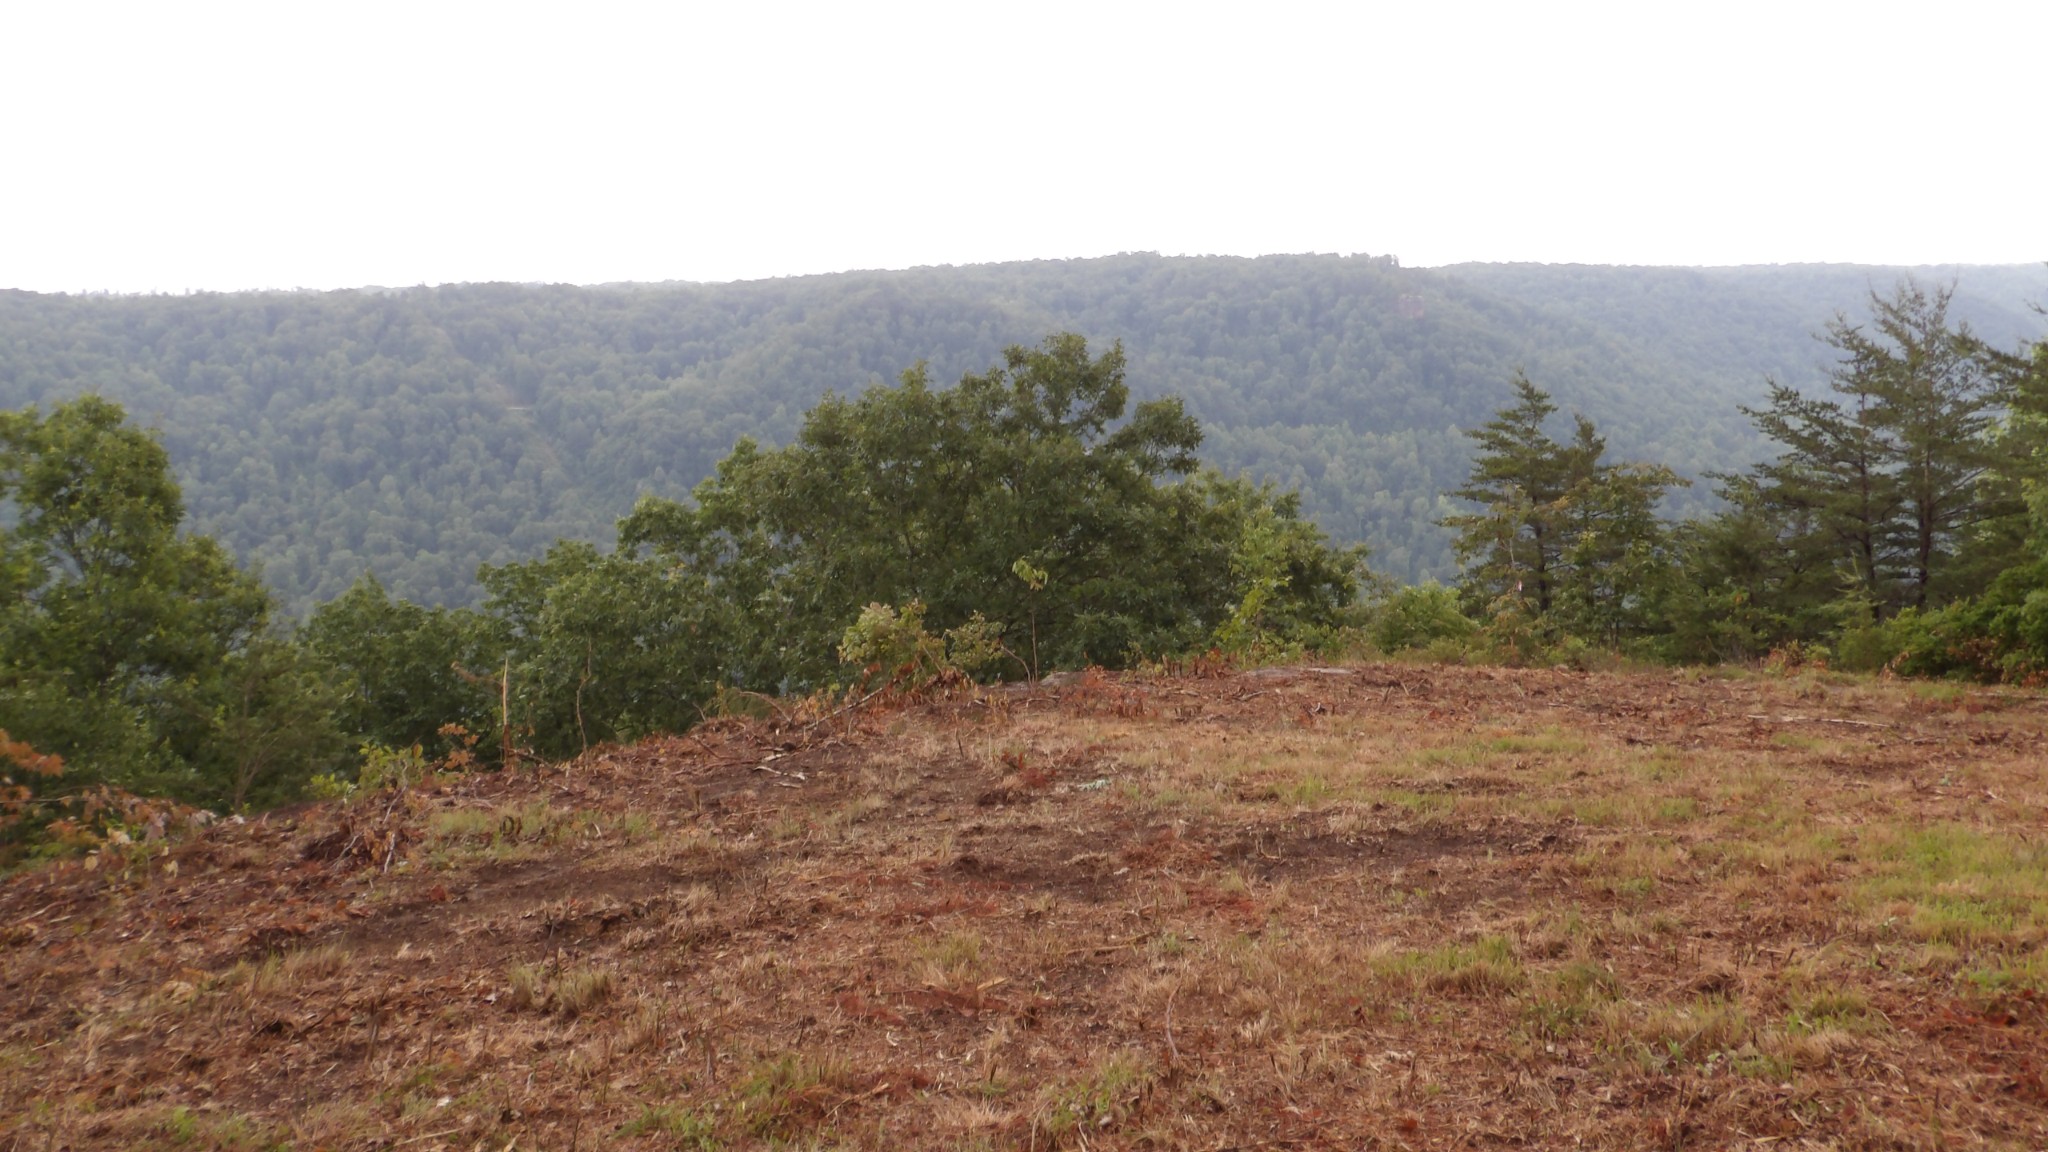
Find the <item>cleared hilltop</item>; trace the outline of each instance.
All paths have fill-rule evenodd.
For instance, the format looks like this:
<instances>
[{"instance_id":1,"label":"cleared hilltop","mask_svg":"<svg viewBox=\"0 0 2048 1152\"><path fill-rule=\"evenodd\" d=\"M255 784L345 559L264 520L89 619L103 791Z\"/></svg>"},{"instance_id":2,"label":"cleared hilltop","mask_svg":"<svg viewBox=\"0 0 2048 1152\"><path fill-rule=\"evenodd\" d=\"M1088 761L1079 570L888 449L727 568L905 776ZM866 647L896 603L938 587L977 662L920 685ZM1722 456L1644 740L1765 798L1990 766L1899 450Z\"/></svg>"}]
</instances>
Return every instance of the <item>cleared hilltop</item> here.
<instances>
[{"instance_id":1,"label":"cleared hilltop","mask_svg":"<svg viewBox=\"0 0 2048 1152\"><path fill-rule=\"evenodd\" d=\"M2048 714L2040 694L1802 675L1612 674L1380 664L1102 677L810 715L793 705L541 769L467 774L25 870L0 881L0 980L11 1008L0 1028L0 1130L12 1146L494 1149L1381 1147L2040 1147L2048 1138L2044 1051Z\"/></svg>"}]
</instances>

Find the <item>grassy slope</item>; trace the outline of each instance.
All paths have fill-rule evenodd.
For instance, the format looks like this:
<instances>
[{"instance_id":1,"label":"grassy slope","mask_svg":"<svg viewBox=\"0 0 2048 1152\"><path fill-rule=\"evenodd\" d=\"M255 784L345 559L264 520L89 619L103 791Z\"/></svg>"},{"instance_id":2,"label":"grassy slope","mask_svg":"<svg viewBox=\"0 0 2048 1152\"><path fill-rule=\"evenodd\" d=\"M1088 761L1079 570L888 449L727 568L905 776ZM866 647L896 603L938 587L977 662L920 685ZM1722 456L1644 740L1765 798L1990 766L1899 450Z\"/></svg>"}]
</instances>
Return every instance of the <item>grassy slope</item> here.
<instances>
[{"instance_id":1,"label":"grassy slope","mask_svg":"<svg viewBox=\"0 0 2048 1152\"><path fill-rule=\"evenodd\" d=\"M547 772L455 778L403 797L275 815L173 847L20 873L1 885L0 1133L19 1147L570 1148L1699 1147L2042 1147L2048 1140L2044 1047L2048 702L2040 696L1833 679L1377 667L1113 680L899 707L811 725L718 721L695 737L602 751Z\"/></svg>"}]
</instances>

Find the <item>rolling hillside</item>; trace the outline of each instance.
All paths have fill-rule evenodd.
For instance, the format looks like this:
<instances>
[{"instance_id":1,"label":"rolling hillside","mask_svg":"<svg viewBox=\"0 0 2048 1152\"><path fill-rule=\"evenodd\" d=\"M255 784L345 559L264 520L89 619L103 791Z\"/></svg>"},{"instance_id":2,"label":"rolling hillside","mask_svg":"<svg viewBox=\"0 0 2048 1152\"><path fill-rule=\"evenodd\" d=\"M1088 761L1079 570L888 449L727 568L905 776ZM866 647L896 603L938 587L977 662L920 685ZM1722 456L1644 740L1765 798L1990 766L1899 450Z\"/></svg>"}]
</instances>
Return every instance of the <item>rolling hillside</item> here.
<instances>
[{"instance_id":1,"label":"rolling hillside","mask_svg":"<svg viewBox=\"0 0 2048 1152\"><path fill-rule=\"evenodd\" d=\"M1618 456L1661 460L1688 474L1741 466L1763 450L1735 405L1760 396L1764 374L1811 384L1825 352L1808 335L1899 270L1858 268L1684 270L1503 266L1410 269L1373 257L1172 258L1133 256L839 275L717 285L517 286L146 297L70 297L0 292L0 405L17 406L99 390L164 432L199 530L217 535L254 563L297 609L337 594L368 568L404 597L449 604L472 600L476 564L530 558L559 536L603 541L639 492L684 495L743 434L778 442L824 391L854 392L923 358L943 381L991 364L1002 347L1064 329L1126 344L1136 394L1180 393L1206 428L1208 461L1303 488L1306 509L1338 537L1371 542L1379 569L1406 580L1451 576L1439 493L1463 477L1466 428L1497 408L1514 367L1600 423ZM2048 272L2022 267L1960 270L1959 308L2004 341L2038 331L2024 304L2048 297ZM1708 499L1698 488L1673 502L1680 513Z\"/></svg>"}]
</instances>

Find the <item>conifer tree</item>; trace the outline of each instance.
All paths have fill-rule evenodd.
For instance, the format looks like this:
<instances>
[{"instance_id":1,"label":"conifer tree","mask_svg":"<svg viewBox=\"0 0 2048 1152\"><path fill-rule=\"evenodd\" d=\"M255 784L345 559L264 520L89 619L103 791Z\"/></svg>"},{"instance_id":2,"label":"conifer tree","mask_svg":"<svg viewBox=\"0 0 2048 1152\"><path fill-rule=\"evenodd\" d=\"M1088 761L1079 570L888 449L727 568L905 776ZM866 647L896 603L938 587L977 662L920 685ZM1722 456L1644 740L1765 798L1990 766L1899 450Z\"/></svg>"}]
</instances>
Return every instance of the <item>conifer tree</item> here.
<instances>
[{"instance_id":1,"label":"conifer tree","mask_svg":"<svg viewBox=\"0 0 2048 1152\"><path fill-rule=\"evenodd\" d=\"M1953 578L1957 556L1975 530L2019 511L2015 490L2000 473L2001 454L1994 435L2021 364L1947 319L1951 289L1926 290L1908 278L1887 297L1872 292L1867 326L1836 317L1824 339L1840 355L1829 381L1836 398L1809 397L1774 382L1766 407L1745 410L1785 451L1755 473L1755 491L1762 504L1812 528L1796 548L1824 556L1839 569L1841 589L1862 601L1875 620L1901 607L1923 608L1966 589Z\"/></svg>"},{"instance_id":2,"label":"conifer tree","mask_svg":"<svg viewBox=\"0 0 2048 1152\"><path fill-rule=\"evenodd\" d=\"M1555 441L1543 426L1557 410L1546 393L1518 371L1510 383L1517 400L1485 425L1468 433L1479 447L1467 483L1451 495L1478 505L1477 511L1444 519L1458 534L1454 548L1467 566L1466 598L1486 604L1507 596L1527 605L1533 616L1613 642L1651 626L1646 611L1670 563L1667 535L1654 511L1665 490L1681 481L1665 467L1603 464L1606 445L1591 419L1578 415L1570 441Z\"/></svg>"},{"instance_id":3,"label":"conifer tree","mask_svg":"<svg viewBox=\"0 0 2048 1152\"><path fill-rule=\"evenodd\" d=\"M1450 495L1480 505L1478 512L1446 518L1443 523L1459 532L1455 552L1467 569L1466 586L1488 600L1508 593L1527 599L1540 615L1551 610L1568 532L1565 502L1604 448L1589 422L1580 420L1574 446L1559 445L1544 429L1544 424L1558 409L1519 369L1510 382L1517 401L1479 429L1466 433L1479 447L1467 483Z\"/></svg>"}]
</instances>

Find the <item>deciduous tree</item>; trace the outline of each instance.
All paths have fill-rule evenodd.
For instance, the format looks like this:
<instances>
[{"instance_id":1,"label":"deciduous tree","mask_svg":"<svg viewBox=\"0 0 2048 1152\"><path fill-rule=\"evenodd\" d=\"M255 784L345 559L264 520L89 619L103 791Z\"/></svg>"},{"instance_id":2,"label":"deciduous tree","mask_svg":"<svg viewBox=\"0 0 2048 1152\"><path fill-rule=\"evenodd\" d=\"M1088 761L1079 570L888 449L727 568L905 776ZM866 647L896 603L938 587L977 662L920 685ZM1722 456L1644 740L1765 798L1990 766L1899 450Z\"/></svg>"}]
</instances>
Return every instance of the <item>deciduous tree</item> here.
<instances>
[{"instance_id":1,"label":"deciduous tree","mask_svg":"<svg viewBox=\"0 0 2048 1152\"><path fill-rule=\"evenodd\" d=\"M152 435L128 425L119 406L89 395L51 409L0 413L0 495L11 517L0 541L0 727L67 760L66 788L101 783L203 803L226 805L287 794L329 751L327 714L271 624L269 593L209 538L180 534L183 503L163 448Z\"/></svg>"}]
</instances>

